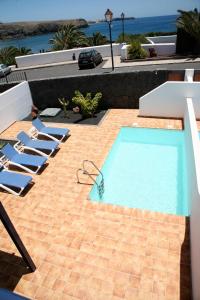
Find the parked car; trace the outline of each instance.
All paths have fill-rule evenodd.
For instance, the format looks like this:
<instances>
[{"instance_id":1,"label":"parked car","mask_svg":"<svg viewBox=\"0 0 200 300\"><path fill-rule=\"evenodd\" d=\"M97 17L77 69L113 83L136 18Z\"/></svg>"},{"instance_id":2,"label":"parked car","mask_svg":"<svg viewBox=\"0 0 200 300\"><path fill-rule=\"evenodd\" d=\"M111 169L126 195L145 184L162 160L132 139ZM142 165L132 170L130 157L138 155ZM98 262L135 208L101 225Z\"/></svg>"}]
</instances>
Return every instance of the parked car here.
<instances>
[{"instance_id":1,"label":"parked car","mask_svg":"<svg viewBox=\"0 0 200 300\"><path fill-rule=\"evenodd\" d=\"M100 53L93 49L92 50L84 51L79 54L78 62L79 68L80 69L90 66L90 67L94 67L94 68L103 61L103 59Z\"/></svg>"},{"instance_id":2,"label":"parked car","mask_svg":"<svg viewBox=\"0 0 200 300\"><path fill-rule=\"evenodd\" d=\"M8 66L4 64L0 64L0 77L4 77L5 76L11 72L11 67Z\"/></svg>"}]
</instances>

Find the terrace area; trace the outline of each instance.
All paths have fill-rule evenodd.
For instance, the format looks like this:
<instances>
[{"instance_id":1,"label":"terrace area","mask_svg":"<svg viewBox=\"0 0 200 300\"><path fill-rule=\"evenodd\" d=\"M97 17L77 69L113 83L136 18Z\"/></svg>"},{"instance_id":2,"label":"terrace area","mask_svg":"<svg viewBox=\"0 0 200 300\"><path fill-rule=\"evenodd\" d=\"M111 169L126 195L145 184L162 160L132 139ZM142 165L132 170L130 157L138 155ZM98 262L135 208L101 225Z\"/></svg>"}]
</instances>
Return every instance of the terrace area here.
<instances>
[{"instance_id":1,"label":"terrace area","mask_svg":"<svg viewBox=\"0 0 200 300\"><path fill-rule=\"evenodd\" d=\"M29 273L3 226L0 223L0 287L5 287L32 299L79 299L98 300L143 299L191 299L189 219L184 217L153 212L93 202L87 199L92 185L77 184L76 172L84 159L93 160L100 169L116 137L121 126L133 126L171 129L169 128L182 129L183 125L181 119L163 119L138 117L139 110L129 109L110 109L102 122L97 126L67 124L72 134L61 146L57 154L48 160L49 164L40 175L32 176L35 183L23 197L16 197L0 191L0 198L37 268L34 273ZM31 127L31 122L20 121L14 123L0 135L1 138L15 138L20 130L28 131ZM67 127L65 124L55 124L51 126Z\"/></svg>"}]
</instances>

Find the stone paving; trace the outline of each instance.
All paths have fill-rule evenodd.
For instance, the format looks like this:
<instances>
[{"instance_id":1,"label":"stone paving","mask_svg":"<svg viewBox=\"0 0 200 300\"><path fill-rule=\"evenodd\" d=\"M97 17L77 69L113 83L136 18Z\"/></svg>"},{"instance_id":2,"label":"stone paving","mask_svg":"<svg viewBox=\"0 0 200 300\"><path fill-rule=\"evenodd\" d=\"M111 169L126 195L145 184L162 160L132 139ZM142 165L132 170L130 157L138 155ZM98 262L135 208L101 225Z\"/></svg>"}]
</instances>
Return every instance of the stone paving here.
<instances>
[{"instance_id":1,"label":"stone paving","mask_svg":"<svg viewBox=\"0 0 200 300\"><path fill-rule=\"evenodd\" d=\"M132 61L121 62L121 57L119 56L114 56L114 64L116 68L128 67L139 66L145 66L160 65L177 64L198 63L200 62L200 58L196 57L198 58L173 58L165 59L167 58L162 59L162 58L154 60L146 60ZM104 64L102 68L104 69L111 68L112 66L112 62L110 57L107 57L106 63Z\"/></svg>"},{"instance_id":2,"label":"stone paving","mask_svg":"<svg viewBox=\"0 0 200 300\"><path fill-rule=\"evenodd\" d=\"M182 129L182 120L176 120L145 118L137 117L139 110L117 110L111 109L99 126L75 125L70 124L71 136L61 146L55 157L50 158L48 165L41 174L33 176L34 184L23 197L16 197L0 191L0 198L37 267L35 273L29 273L3 226L0 223L0 286L9 289L33 299L72 299L102 300L139 299L191 299L189 228L189 222L187 218L141 210L104 204L93 203L88 200L88 194L92 185L77 184L76 177L76 172L84 159L92 160L101 167L121 126L133 126ZM5 138L14 138L19 130L29 131L31 122L17 122L0 135ZM53 124L61 127L65 124Z\"/></svg>"}]
</instances>

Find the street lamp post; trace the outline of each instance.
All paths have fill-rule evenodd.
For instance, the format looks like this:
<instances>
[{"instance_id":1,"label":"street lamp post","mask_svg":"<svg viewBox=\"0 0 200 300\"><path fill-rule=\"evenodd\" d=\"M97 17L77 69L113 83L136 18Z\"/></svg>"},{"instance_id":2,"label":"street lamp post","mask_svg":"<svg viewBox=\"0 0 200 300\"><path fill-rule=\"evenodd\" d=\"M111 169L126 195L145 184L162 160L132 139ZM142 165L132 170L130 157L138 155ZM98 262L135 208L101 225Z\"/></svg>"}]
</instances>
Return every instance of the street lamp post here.
<instances>
[{"instance_id":1,"label":"street lamp post","mask_svg":"<svg viewBox=\"0 0 200 300\"><path fill-rule=\"evenodd\" d=\"M114 65L113 54L112 39L111 26L113 14L111 10L109 9L108 8L105 14L105 18L109 26L110 42L111 51L112 67L112 71L114 71Z\"/></svg>"},{"instance_id":2,"label":"street lamp post","mask_svg":"<svg viewBox=\"0 0 200 300\"><path fill-rule=\"evenodd\" d=\"M122 23L122 32L123 44L124 42L124 21L125 15L122 11L121 15Z\"/></svg>"}]
</instances>

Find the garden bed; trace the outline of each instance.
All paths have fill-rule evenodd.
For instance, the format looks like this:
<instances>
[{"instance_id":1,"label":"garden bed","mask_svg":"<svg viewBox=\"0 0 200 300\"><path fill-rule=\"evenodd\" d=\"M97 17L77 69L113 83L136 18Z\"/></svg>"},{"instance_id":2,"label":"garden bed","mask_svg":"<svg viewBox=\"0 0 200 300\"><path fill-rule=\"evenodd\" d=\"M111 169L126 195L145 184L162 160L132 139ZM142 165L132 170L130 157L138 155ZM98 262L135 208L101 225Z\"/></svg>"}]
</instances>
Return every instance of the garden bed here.
<instances>
[{"instance_id":1,"label":"garden bed","mask_svg":"<svg viewBox=\"0 0 200 300\"><path fill-rule=\"evenodd\" d=\"M108 110L102 110L95 113L94 117L88 118L83 119L80 113L74 113L74 112L70 110L68 111L67 112L67 117L64 116L64 112L62 111L55 116L53 117L43 117L45 116L40 117L39 113L38 116L41 120L45 122L64 123L77 124L94 125L98 125L99 123L105 115L107 111ZM23 120L25 121L32 121L32 117L30 114L28 117Z\"/></svg>"},{"instance_id":2,"label":"garden bed","mask_svg":"<svg viewBox=\"0 0 200 300\"><path fill-rule=\"evenodd\" d=\"M173 56L167 56L169 57L163 56L157 56L155 57L150 58L152 57L150 57L142 59L123 59L122 62L138 62L153 61L164 60L175 59L179 59Z\"/></svg>"},{"instance_id":3,"label":"garden bed","mask_svg":"<svg viewBox=\"0 0 200 300\"><path fill-rule=\"evenodd\" d=\"M190 58L193 59L197 58L197 57L190 55L192 56L176 55L172 55L170 56L163 56L149 57L141 59L124 59L120 61L123 62L137 62L154 61L163 60L180 59L186 59Z\"/></svg>"}]
</instances>

